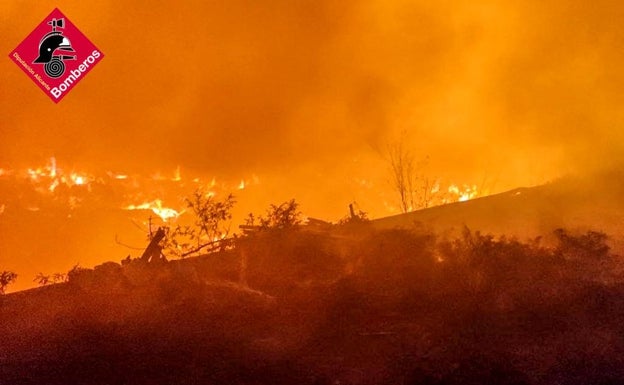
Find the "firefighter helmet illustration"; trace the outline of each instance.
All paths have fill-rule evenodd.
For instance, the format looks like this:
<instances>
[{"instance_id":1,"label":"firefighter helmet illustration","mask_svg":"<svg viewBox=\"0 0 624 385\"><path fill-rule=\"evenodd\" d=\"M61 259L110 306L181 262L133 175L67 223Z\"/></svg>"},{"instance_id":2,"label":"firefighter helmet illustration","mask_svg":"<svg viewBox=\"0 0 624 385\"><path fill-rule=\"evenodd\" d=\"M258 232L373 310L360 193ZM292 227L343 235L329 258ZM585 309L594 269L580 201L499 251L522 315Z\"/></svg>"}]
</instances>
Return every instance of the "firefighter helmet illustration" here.
<instances>
[{"instance_id":1,"label":"firefighter helmet illustration","mask_svg":"<svg viewBox=\"0 0 624 385\"><path fill-rule=\"evenodd\" d=\"M69 39L62 34L57 28L63 29L65 24L64 18L58 19L54 18L46 24L52 25L52 31L45 35L41 40L39 46L39 55L33 63L37 63L44 64L44 70L47 75L52 78L57 78L63 75L65 71L64 60L76 60L76 55L64 55L63 52L75 52L71 45Z\"/></svg>"}]
</instances>

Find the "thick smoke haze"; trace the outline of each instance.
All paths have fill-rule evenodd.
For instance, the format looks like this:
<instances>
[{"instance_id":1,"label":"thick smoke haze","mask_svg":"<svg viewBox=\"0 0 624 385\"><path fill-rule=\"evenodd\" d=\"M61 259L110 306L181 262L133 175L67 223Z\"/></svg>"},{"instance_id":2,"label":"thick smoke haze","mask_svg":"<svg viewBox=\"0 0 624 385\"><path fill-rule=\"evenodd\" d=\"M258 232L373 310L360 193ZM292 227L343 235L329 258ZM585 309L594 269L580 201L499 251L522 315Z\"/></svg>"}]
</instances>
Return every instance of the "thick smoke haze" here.
<instances>
[{"instance_id":1,"label":"thick smoke haze","mask_svg":"<svg viewBox=\"0 0 624 385\"><path fill-rule=\"evenodd\" d=\"M620 95L624 85L624 5L615 1L527 1L519 2L427 1L234 1L220 2L93 2L61 1L56 5L106 54L105 60L58 105L50 102L7 57L0 64L0 166L16 167L45 162L51 156L70 166L138 172L169 171L179 165L190 173L233 177L254 173L276 182L266 192L287 191L324 216L322 206L342 207L365 192L344 181L359 177L387 190L386 147L401 136L419 157L430 156L430 173L450 181L479 184L486 178L495 190L540 183L569 172L584 171L620 161L624 114ZM5 1L0 6L1 49L7 54L51 11L49 3Z\"/></svg>"}]
</instances>

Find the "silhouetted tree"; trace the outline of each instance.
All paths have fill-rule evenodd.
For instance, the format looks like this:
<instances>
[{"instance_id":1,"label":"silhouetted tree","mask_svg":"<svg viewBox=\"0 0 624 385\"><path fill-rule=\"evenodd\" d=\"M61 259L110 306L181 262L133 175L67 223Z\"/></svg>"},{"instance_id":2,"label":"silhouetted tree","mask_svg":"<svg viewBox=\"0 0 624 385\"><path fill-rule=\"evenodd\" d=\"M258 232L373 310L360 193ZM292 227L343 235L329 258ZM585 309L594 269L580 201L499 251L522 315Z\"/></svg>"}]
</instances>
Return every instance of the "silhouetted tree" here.
<instances>
[{"instance_id":1,"label":"silhouetted tree","mask_svg":"<svg viewBox=\"0 0 624 385\"><path fill-rule=\"evenodd\" d=\"M400 207L402 212L407 212L428 207L447 202L449 197L447 193L439 188L439 184L427 175L425 171L429 162L429 156L417 162L415 155L409 149L405 147L405 137L402 137L400 140L388 146L388 159L390 164L391 180L392 186L399 196Z\"/></svg>"},{"instance_id":2,"label":"silhouetted tree","mask_svg":"<svg viewBox=\"0 0 624 385\"><path fill-rule=\"evenodd\" d=\"M2 271L0 274L0 294L4 294L6 289L8 285L12 284L17 278L17 274L11 271Z\"/></svg>"},{"instance_id":3,"label":"silhouetted tree","mask_svg":"<svg viewBox=\"0 0 624 385\"><path fill-rule=\"evenodd\" d=\"M416 177L415 170L416 166L413 154L405 148L403 141L399 142L389 146L388 150L391 169L392 183L394 188L399 195L401 211L406 212L412 211L415 207L415 193L414 188L416 184Z\"/></svg>"}]
</instances>

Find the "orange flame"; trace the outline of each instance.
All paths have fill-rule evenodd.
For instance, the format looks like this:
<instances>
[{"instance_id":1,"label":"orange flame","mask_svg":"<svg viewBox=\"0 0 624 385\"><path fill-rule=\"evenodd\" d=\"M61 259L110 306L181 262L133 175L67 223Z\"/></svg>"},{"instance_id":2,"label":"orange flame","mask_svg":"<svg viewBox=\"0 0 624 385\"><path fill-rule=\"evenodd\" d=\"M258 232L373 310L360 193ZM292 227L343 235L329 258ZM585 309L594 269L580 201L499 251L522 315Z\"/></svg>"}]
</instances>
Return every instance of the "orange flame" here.
<instances>
[{"instance_id":1,"label":"orange flame","mask_svg":"<svg viewBox=\"0 0 624 385\"><path fill-rule=\"evenodd\" d=\"M448 189L449 193L456 195L458 201L463 202L474 198L478 196L478 192L475 185L472 186L464 185L462 190L456 185L452 184Z\"/></svg>"},{"instance_id":2,"label":"orange flame","mask_svg":"<svg viewBox=\"0 0 624 385\"><path fill-rule=\"evenodd\" d=\"M161 218L165 222L171 219L174 219L180 216L182 213L174 209L167 207L163 207L162 202L159 198L151 202L147 202L137 205L130 205L123 208L126 210L151 210L155 214Z\"/></svg>"}]
</instances>

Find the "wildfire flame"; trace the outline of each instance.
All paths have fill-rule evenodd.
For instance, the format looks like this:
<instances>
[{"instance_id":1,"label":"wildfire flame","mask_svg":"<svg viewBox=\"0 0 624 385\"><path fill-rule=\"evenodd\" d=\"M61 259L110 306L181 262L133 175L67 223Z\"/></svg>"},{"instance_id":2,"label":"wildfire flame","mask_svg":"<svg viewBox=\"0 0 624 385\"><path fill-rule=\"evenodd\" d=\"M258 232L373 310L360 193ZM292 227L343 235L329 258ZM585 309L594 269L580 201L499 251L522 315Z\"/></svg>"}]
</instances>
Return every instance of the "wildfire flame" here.
<instances>
[{"instance_id":1,"label":"wildfire flame","mask_svg":"<svg viewBox=\"0 0 624 385\"><path fill-rule=\"evenodd\" d=\"M81 186L81 185L85 185L88 179L88 177L74 173L71 173L70 175L70 179L73 184Z\"/></svg>"},{"instance_id":2,"label":"wildfire flame","mask_svg":"<svg viewBox=\"0 0 624 385\"><path fill-rule=\"evenodd\" d=\"M180 167L181 166L177 166L176 171L175 169L174 178L173 176L172 181L178 182L182 180L181 176Z\"/></svg>"},{"instance_id":3,"label":"wildfire flame","mask_svg":"<svg viewBox=\"0 0 624 385\"><path fill-rule=\"evenodd\" d=\"M448 192L458 197L457 200L463 202L472 199L478 196L477 186L473 185L473 186L464 185L462 190L456 185L449 185Z\"/></svg>"},{"instance_id":4,"label":"wildfire flame","mask_svg":"<svg viewBox=\"0 0 624 385\"><path fill-rule=\"evenodd\" d=\"M47 189L52 193L59 185L64 184L70 186L76 185L80 186L87 185L89 181L96 179L85 173L80 173L72 172L66 175L63 171L57 168L56 158L51 158L49 163L46 167L32 168L28 168L25 173L26 177L33 183L41 183L47 181L50 183ZM0 176L9 173L2 169L3 172L0 172Z\"/></svg>"},{"instance_id":5,"label":"wildfire flame","mask_svg":"<svg viewBox=\"0 0 624 385\"><path fill-rule=\"evenodd\" d=\"M45 166L14 170L4 167L0 169L0 180L4 183L25 183L37 194L23 194L11 201L4 201L0 209L0 213L15 204L30 210L46 210L51 207L73 210L82 207L93 208L92 205L108 208L112 207L128 211L149 210L164 221L176 220L184 211L174 207L167 206L162 202L181 202L196 189L207 191L207 198L227 191L239 190L244 195L253 186L261 184L258 177L255 173L228 183L212 177L207 179L184 175L179 165L169 173L156 173L151 176L131 175L125 172L108 171L103 174L93 174L82 171L64 170L55 158L51 158ZM425 188L429 191L425 194L426 204L410 207L410 211L454 202L463 202L482 195L475 185L447 184L437 180ZM376 200L385 212L394 213L400 210L389 196L389 192L378 191L380 198ZM377 184L370 180L354 178L353 182L359 189L374 190Z\"/></svg>"},{"instance_id":6,"label":"wildfire flame","mask_svg":"<svg viewBox=\"0 0 624 385\"><path fill-rule=\"evenodd\" d=\"M163 207L162 202L159 198L155 200L150 202L146 202L138 205L129 205L123 209L128 210L151 210L155 214L161 218L165 222L171 219L175 219L181 215L181 213L174 209L167 207Z\"/></svg>"}]
</instances>

